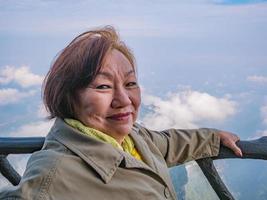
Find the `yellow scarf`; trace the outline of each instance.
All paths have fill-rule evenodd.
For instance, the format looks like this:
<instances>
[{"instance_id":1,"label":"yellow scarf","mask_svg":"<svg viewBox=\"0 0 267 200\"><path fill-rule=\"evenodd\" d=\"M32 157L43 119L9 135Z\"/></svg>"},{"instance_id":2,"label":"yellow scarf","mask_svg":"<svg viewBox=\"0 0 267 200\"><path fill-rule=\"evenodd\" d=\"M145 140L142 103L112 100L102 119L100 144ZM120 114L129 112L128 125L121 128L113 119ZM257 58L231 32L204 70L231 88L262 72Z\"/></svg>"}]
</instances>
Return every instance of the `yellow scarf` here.
<instances>
[{"instance_id":1,"label":"yellow scarf","mask_svg":"<svg viewBox=\"0 0 267 200\"><path fill-rule=\"evenodd\" d=\"M94 138L101 141L111 144L113 147L118 148L128 153L137 159L142 161L142 159L140 155L136 149L132 140L128 135L124 138L124 140L121 145L112 137L100 131L86 126L81 123L80 121L72 119L65 118L64 121L69 125L78 130L84 134Z\"/></svg>"}]
</instances>

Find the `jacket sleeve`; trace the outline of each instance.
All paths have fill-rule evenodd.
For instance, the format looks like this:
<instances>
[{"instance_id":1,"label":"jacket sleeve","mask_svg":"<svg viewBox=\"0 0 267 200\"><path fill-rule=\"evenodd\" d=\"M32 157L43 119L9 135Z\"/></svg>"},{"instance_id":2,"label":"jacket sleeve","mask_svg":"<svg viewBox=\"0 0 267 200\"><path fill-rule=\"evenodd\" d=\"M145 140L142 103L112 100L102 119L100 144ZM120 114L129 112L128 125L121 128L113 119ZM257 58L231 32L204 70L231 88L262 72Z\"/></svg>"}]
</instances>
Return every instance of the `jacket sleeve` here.
<instances>
[{"instance_id":1,"label":"jacket sleeve","mask_svg":"<svg viewBox=\"0 0 267 200\"><path fill-rule=\"evenodd\" d=\"M217 156L219 152L220 144L220 139L218 134L219 130L206 128L196 129L170 129L162 131L153 131L139 125L139 130L149 137L155 145L160 151L164 158L169 168L170 167L187 162L192 160L196 160L201 158Z\"/></svg>"}]
</instances>

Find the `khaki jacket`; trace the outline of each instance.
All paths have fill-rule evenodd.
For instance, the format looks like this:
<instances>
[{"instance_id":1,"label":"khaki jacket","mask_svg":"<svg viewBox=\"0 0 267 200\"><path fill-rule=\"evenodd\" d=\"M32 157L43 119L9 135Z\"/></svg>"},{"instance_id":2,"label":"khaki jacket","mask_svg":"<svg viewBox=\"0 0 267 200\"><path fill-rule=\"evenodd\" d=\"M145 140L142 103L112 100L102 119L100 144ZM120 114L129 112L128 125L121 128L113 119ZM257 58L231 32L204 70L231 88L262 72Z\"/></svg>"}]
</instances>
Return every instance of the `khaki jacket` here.
<instances>
[{"instance_id":1,"label":"khaki jacket","mask_svg":"<svg viewBox=\"0 0 267 200\"><path fill-rule=\"evenodd\" d=\"M179 130L172 129L159 132L149 130L137 124L135 124L130 134L144 162L137 160L127 153L115 148L109 144L99 141L87 136L72 128L65 123L61 119L57 119L54 125L46 138L45 143L41 151L33 153L28 162L25 172L19 185L8 189L0 193L0 200L92 200L153 200L176 199L175 192L169 174L168 166L169 167L189 161L205 157L217 156L219 149L219 138L214 129Z\"/></svg>"}]
</instances>

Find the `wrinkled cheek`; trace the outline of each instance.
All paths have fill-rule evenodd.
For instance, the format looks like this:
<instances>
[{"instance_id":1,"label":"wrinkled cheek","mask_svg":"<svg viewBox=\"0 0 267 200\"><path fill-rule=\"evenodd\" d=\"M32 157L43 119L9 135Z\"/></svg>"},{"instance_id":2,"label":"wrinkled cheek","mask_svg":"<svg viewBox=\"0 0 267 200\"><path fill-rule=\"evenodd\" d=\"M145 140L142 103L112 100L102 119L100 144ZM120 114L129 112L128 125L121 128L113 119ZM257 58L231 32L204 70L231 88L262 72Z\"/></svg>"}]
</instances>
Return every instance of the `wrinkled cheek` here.
<instances>
[{"instance_id":1,"label":"wrinkled cheek","mask_svg":"<svg viewBox=\"0 0 267 200\"><path fill-rule=\"evenodd\" d=\"M90 121L96 120L100 117L98 117L99 115L96 108L94 104L90 103L86 103L86 104L84 103L82 107L80 109L80 114L84 121L85 119L87 122Z\"/></svg>"},{"instance_id":2,"label":"wrinkled cheek","mask_svg":"<svg viewBox=\"0 0 267 200\"><path fill-rule=\"evenodd\" d=\"M99 121L99 119L104 117L103 114L100 109L98 109L97 105L90 104L92 105L88 105L85 109L86 113L87 116L93 119L98 119Z\"/></svg>"}]
</instances>

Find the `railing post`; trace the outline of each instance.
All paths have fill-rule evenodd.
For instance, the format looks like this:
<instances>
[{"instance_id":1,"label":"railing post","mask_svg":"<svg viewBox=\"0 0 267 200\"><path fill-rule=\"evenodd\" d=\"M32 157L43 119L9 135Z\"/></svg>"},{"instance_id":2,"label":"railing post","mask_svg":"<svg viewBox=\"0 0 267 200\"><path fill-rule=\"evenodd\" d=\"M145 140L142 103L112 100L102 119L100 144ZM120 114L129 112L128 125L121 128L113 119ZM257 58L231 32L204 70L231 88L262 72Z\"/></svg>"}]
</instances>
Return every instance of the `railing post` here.
<instances>
[{"instance_id":1,"label":"railing post","mask_svg":"<svg viewBox=\"0 0 267 200\"><path fill-rule=\"evenodd\" d=\"M14 185L18 185L21 179L21 177L16 171L10 164L6 157L6 155L0 155L0 171L4 177L6 177L10 182L11 183Z\"/></svg>"},{"instance_id":2,"label":"railing post","mask_svg":"<svg viewBox=\"0 0 267 200\"><path fill-rule=\"evenodd\" d=\"M206 177L219 198L221 199L219 200L234 200L234 198L222 180L215 167L211 158L203 158L205 159L200 159L196 161Z\"/></svg>"}]
</instances>

